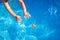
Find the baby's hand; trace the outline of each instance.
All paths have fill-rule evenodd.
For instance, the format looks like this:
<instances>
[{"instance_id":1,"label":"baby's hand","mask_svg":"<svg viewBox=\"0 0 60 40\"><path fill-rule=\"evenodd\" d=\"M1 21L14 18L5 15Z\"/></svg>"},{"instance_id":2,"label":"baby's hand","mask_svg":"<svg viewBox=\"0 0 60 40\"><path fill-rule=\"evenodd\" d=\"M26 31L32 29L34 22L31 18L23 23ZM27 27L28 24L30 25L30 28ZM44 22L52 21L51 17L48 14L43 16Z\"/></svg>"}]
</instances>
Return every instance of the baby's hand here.
<instances>
[{"instance_id":1,"label":"baby's hand","mask_svg":"<svg viewBox=\"0 0 60 40\"><path fill-rule=\"evenodd\" d=\"M21 20L20 16L16 15L15 17L17 22L20 22Z\"/></svg>"},{"instance_id":2,"label":"baby's hand","mask_svg":"<svg viewBox=\"0 0 60 40\"><path fill-rule=\"evenodd\" d=\"M24 12L24 16L25 18L30 16L29 15L27 12L26 12Z\"/></svg>"}]
</instances>

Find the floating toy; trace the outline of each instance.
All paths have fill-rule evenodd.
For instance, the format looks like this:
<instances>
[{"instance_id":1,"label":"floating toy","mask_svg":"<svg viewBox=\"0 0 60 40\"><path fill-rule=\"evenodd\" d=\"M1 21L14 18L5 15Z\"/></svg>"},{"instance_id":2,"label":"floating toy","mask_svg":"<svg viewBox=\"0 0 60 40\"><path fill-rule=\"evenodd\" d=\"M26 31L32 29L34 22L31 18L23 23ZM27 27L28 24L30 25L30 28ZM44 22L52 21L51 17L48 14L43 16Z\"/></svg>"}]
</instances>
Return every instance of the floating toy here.
<instances>
[{"instance_id":1,"label":"floating toy","mask_svg":"<svg viewBox=\"0 0 60 40\"><path fill-rule=\"evenodd\" d=\"M37 25L33 24L32 23L32 27L35 27Z\"/></svg>"}]
</instances>

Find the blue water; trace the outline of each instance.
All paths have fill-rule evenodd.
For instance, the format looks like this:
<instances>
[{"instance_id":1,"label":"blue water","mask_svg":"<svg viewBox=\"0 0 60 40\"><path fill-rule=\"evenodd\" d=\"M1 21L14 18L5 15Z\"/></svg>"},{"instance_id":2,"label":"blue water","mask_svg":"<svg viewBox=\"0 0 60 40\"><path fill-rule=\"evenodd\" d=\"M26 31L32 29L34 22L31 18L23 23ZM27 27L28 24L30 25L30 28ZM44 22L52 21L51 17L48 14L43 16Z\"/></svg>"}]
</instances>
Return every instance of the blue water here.
<instances>
[{"instance_id":1,"label":"blue water","mask_svg":"<svg viewBox=\"0 0 60 40\"><path fill-rule=\"evenodd\" d=\"M14 1L8 1L9 4L12 9L17 15L21 16L22 20L20 23L17 23L14 17L13 18L5 8L2 2L0 2L0 40L60 40L60 0L24 0L24 2L26 6L27 10L31 16L30 18L24 19L23 14L22 8L21 7L17 0L12 0ZM31 24L33 24L33 23L37 25L33 28Z\"/></svg>"}]
</instances>

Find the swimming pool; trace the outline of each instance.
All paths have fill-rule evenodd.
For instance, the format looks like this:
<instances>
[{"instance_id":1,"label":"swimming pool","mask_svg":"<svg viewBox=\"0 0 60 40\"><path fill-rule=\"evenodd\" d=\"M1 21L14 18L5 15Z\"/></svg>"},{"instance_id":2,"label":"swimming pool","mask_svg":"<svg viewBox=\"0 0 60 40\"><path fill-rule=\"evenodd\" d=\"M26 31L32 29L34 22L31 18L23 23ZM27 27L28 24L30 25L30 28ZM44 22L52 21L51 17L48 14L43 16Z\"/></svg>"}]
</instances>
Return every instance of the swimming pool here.
<instances>
[{"instance_id":1,"label":"swimming pool","mask_svg":"<svg viewBox=\"0 0 60 40\"><path fill-rule=\"evenodd\" d=\"M17 23L15 19L11 16L5 8L2 2L0 5L0 40L60 40L60 2L59 4L60 1L58 0L24 0L27 10L31 15L31 17L26 19L24 19L23 14L21 7L18 2L17 0L12 0L14 1L10 1L8 2L13 11L18 15L21 16L22 20L20 23ZM37 25L34 27L33 28L31 24L33 24L33 23Z\"/></svg>"}]
</instances>

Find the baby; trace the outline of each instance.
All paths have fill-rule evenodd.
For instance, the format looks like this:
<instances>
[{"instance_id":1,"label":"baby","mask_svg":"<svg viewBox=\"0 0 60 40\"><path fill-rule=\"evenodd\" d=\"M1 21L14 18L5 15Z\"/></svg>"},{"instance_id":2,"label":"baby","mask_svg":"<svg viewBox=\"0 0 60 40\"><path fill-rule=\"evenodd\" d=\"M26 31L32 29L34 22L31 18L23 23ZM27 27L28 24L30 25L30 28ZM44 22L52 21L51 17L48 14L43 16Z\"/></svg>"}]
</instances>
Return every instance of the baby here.
<instances>
[{"instance_id":1,"label":"baby","mask_svg":"<svg viewBox=\"0 0 60 40\"><path fill-rule=\"evenodd\" d=\"M21 20L20 16L17 15L13 12L8 3L8 0L2 0L2 2L3 2L5 7L10 14L15 18L17 22L20 22ZM24 15L24 17L28 17L29 15L26 10L25 4L24 4L23 0L18 0L18 1L21 5Z\"/></svg>"}]
</instances>

